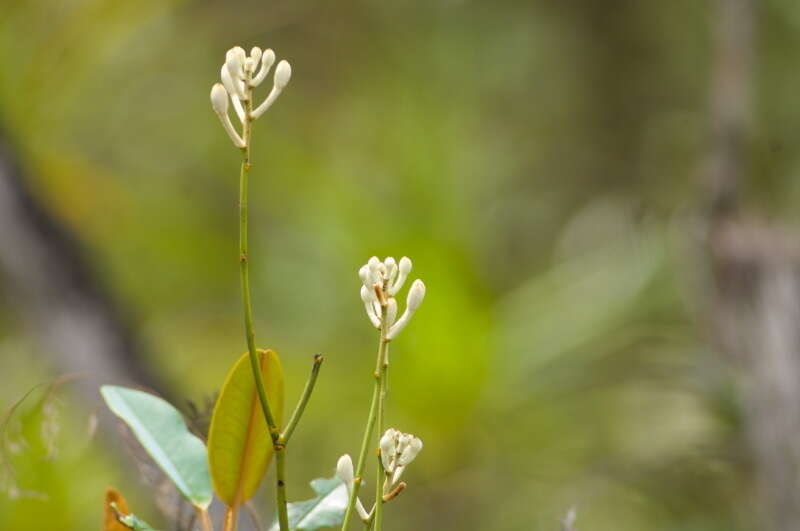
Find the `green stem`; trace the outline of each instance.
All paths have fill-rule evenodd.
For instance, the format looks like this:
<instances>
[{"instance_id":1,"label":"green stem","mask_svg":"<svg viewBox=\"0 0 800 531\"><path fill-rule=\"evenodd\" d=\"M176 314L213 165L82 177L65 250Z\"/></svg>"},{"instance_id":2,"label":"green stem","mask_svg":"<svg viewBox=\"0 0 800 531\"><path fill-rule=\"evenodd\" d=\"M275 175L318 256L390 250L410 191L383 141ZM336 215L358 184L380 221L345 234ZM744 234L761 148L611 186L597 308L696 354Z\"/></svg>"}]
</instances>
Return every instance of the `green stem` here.
<instances>
[{"instance_id":1,"label":"green stem","mask_svg":"<svg viewBox=\"0 0 800 531\"><path fill-rule=\"evenodd\" d=\"M380 361L380 368L381 372L378 402L377 422L378 426L378 438L382 437L385 431L385 415L386 399L388 384L388 342L385 337L387 331L386 326L382 326L381 340L383 347L383 355ZM375 500L375 511L373 531L381 531L382 526L383 508L383 483L385 479L385 472L383 468L380 447L378 450L378 461L376 473ZM384 307L382 318L382 322L385 323L386 311Z\"/></svg>"},{"instance_id":2,"label":"green stem","mask_svg":"<svg viewBox=\"0 0 800 531\"><path fill-rule=\"evenodd\" d=\"M382 389L382 384L386 354L388 350L388 342L386 338L387 328L384 324L386 320L386 306L383 306L379 344L374 375L375 381L370 408L356 467L354 485L351 491L341 530L346 531L351 520L359 490L363 481L363 474L366 463L366 458L371 438L378 416L380 396Z\"/></svg>"},{"instance_id":3,"label":"green stem","mask_svg":"<svg viewBox=\"0 0 800 531\"><path fill-rule=\"evenodd\" d=\"M322 363L325 359L320 355L315 355L310 375L300 399L289 421L283 431L280 438L281 442L285 445L288 443L303 413L313 391L319 372Z\"/></svg>"},{"instance_id":4,"label":"green stem","mask_svg":"<svg viewBox=\"0 0 800 531\"><path fill-rule=\"evenodd\" d=\"M247 90L248 99L245 103L245 118L243 126L243 138L246 146L242 149L243 157L240 176L240 268L245 330L250 362L262 411L275 449L277 477L277 509L281 531L289 531L285 484L285 454L283 444L279 441L280 433L268 402L261 372L259 356L256 347L249 279L248 234L248 178L251 167L250 158L250 150L252 126L252 89Z\"/></svg>"}]
</instances>

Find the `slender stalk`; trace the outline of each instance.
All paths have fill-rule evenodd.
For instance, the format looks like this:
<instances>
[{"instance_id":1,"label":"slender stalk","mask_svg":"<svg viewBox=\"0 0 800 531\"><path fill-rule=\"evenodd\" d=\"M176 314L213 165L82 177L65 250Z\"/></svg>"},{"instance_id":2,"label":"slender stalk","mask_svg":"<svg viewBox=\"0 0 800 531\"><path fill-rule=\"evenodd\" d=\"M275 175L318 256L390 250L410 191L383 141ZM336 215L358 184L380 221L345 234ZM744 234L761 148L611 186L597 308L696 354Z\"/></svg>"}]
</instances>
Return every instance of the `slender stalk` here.
<instances>
[{"instance_id":1,"label":"slender stalk","mask_svg":"<svg viewBox=\"0 0 800 531\"><path fill-rule=\"evenodd\" d=\"M385 431L385 411L388 382L388 341L386 337L388 327L386 321L387 307L384 305L382 309L381 343L383 347L383 354L379 357L380 383L377 412L378 438L382 436ZM383 507L384 503L383 498L383 484L385 475L380 454L380 449L378 449L378 461L376 473L375 500L375 511L373 531L381 531L382 525Z\"/></svg>"},{"instance_id":2,"label":"slender stalk","mask_svg":"<svg viewBox=\"0 0 800 531\"><path fill-rule=\"evenodd\" d=\"M201 525L202 531L213 531L213 528L208 511L204 509L196 508L197 515Z\"/></svg>"},{"instance_id":3,"label":"slender stalk","mask_svg":"<svg viewBox=\"0 0 800 531\"><path fill-rule=\"evenodd\" d=\"M223 526L223 531L235 531L236 527L236 516L237 508L231 507L227 507L226 509Z\"/></svg>"},{"instance_id":4,"label":"slender stalk","mask_svg":"<svg viewBox=\"0 0 800 531\"><path fill-rule=\"evenodd\" d=\"M322 363L325 359L320 355L315 355L310 376L307 381L303 392L299 401L289 421L280 436L280 441L285 445L288 443L306 407L314 388L320 369Z\"/></svg>"},{"instance_id":5,"label":"slender stalk","mask_svg":"<svg viewBox=\"0 0 800 531\"><path fill-rule=\"evenodd\" d=\"M372 434L377 420L382 383L388 343L386 339L387 327L385 327L387 307L383 304L382 312L380 336L374 375L375 381L370 408L356 467L354 485L351 491L341 530L346 531L351 520L359 490L363 481L363 474L366 463L366 458Z\"/></svg>"},{"instance_id":6,"label":"slender stalk","mask_svg":"<svg viewBox=\"0 0 800 531\"><path fill-rule=\"evenodd\" d=\"M277 492L277 500L279 525L281 530L289 530L287 503L287 498L285 484L285 462L286 452L285 447L276 448L275 454L276 462Z\"/></svg>"},{"instance_id":7,"label":"slender stalk","mask_svg":"<svg viewBox=\"0 0 800 531\"><path fill-rule=\"evenodd\" d=\"M248 88L247 93L248 98L245 104L245 119L243 125L243 138L246 146L242 148L243 156L240 177L240 267L245 330L250 362L262 411L272 440L276 455L277 483L276 493L279 522L281 531L289 531L285 484L285 458L284 445L279 441L280 432L270 408L267 398L260 367L260 361L256 347L249 279L248 234L248 178L251 167L250 158L250 151L252 131L252 89Z\"/></svg>"}]
</instances>

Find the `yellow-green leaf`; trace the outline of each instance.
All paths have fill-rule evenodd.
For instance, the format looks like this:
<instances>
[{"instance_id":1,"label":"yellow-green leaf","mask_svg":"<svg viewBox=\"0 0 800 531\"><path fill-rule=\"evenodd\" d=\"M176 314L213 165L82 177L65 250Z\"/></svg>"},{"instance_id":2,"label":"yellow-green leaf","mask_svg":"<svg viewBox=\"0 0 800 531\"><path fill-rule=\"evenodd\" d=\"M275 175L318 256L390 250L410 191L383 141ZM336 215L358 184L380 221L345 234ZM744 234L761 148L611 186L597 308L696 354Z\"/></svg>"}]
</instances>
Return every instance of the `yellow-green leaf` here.
<instances>
[{"instance_id":1,"label":"yellow-green leaf","mask_svg":"<svg viewBox=\"0 0 800 531\"><path fill-rule=\"evenodd\" d=\"M252 372L249 356L246 352L236 363L228 375L214 409L209 433L208 446L209 467L214 489L218 497L230 507L237 507L252 497L266 472L273 454L272 442L261 409ZM280 361L276 353L270 350L259 350L258 354L269 406L279 428L283 419L284 395L284 378Z\"/></svg>"}]
</instances>

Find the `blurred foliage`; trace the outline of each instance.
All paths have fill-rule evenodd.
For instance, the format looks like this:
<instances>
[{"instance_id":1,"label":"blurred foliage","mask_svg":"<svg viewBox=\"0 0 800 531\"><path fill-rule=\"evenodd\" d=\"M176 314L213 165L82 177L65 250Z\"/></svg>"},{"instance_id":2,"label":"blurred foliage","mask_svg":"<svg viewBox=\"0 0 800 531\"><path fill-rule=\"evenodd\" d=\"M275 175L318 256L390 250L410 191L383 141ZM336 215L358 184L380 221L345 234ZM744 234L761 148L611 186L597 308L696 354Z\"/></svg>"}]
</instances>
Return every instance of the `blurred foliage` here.
<instances>
[{"instance_id":1,"label":"blurred foliage","mask_svg":"<svg viewBox=\"0 0 800 531\"><path fill-rule=\"evenodd\" d=\"M0 122L20 150L34 192L90 252L93 268L151 350L149 359L187 399L200 401L218 391L228 367L244 349L239 300L236 229L237 157L209 108L208 93L227 49L234 44L269 46L293 64L293 83L256 129L251 197L251 272L259 346L278 349L284 361L289 401L300 392L313 352L326 354L326 364L289 458L291 499L314 497L307 480L331 473L338 455L355 451L367 411L375 338L362 313L356 271L369 255L409 255L428 286L428 298L413 323L391 350L390 424L421 436L426 444L401 499L387 507L387 529L555 529L570 506L577 505L579 530L753 530L752 483L739 429L739 405L729 375L705 337L696 178L706 144L706 109L712 15L708 1L540 0L321 3L234 1L7 0L0 15ZM19 488L39 494L16 499L0 495L0 529L45 529L57 515L59 529L94 529L101 522L103 491L110 484L126 491L135 512L157 526L163 523L138 473L117 460L113 440L89 440L85 427L93 408L65 392L58 401L57 455L41 440L44 409L29 401L15 419L20 452L11 455ZM746 187L751 208L794 221L800 208L800 167L794 50L800 49L800 4L791 0L765 0L760 11L754 178ZM55 375L17 308L0 305L0 406L11 405L34 385ZM271 492L257 496L262 513L269 513Z\"/></svg>"}]
</instances>

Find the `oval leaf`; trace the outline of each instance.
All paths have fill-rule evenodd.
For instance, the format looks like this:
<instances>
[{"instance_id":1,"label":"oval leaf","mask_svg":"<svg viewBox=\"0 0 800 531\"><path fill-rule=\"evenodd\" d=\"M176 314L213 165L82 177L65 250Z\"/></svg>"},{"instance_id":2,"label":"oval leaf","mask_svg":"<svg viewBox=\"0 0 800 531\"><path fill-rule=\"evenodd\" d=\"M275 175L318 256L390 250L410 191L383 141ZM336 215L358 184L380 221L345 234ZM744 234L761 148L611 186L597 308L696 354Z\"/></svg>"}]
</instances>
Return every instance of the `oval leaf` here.
<instances>
[{"instance_id":1,"label":"oval leaf","mask_svg":"<svg viewBox=\"0 0 800 531\"><path fill-rule=\"evenodd\" d=\"M337 477L327 479L319 478L311 481L311 486L318 496L312 499L288 504L288 516L290 531L313 531L323 528L337 527L342 524L349 498L346 485ZM276 520L269 531L279 531L279 524Z\"/></svg>"},{"instance_id":2,"label":"oval leaf","mask_svg":"<svg viewBox=\"0 0 800 531\"><path fill-rule=\"evenodd\" d=\"M249 356L246 352L236 363L228 375L215 406L209 432L209 466L214 489L218 497L230 507L237 507L252 497L260 484L273 455L272 443L262 412L252 372ZM260 367L270 408L279 428L283 418L284 396L284 378L280 361L276 353L270 350L258 350Z\"/></svg>"},{"instance_id":3,"label":"oval leaf","mask_svg":"<svg viewBox=\"0 0 800 531\"><path fill-rule=\"evenodd\" d=\"M145 392L118 386L101 386L101 393L109 408L128 425L141 444L166 475L171 479L181 494L191 503L197 507L204 509L208 507L213 497L209 476L206 448L201 440L190 432L182 416L172 405L160 398Z\"/></svg>"}]
</instances>

